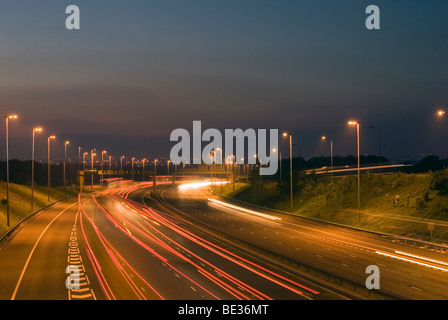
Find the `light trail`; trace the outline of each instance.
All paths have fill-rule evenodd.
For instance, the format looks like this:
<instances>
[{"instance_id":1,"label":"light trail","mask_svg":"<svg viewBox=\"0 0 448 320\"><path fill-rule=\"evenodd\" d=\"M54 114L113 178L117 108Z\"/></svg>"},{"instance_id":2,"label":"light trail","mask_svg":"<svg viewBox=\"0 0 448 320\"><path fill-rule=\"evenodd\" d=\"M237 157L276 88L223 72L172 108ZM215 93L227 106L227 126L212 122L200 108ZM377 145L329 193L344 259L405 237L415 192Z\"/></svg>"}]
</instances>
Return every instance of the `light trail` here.
<instances>
[{"instance_id":1,"label":"light trail","mask_svg":"<svg viewBox=\"0 0 448 320\"><path fill-rule=\"evenodd\" d=\"M213 203L218 205L232 209L246 213L253 215L254 215L272 220L281 220L281 218L266 214L251 210L247 209L237 206L221 201L217 200L218 199L209 198L208 200Z\"/></svg>"}]
</instances>

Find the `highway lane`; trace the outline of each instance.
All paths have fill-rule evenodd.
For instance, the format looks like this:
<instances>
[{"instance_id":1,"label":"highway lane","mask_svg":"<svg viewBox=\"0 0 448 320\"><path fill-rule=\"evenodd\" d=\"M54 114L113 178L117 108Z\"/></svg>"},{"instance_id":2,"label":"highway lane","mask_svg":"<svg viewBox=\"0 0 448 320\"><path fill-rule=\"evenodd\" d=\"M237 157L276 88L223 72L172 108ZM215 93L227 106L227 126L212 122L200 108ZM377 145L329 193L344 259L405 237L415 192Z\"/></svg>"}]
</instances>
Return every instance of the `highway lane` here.
<instances>
[{"instance_id":1,"label":"highway lane","mask_svg":"<svg viewBox=\"0 0 448 320\"><path fill-rule=\"evenodd\" d=\"M170 213L152 210L127 198L131 191L139 190L139 184L131 188L124 187L112 188L90 194L83 194L76 199L62 201L43 210L20 227L7 241L0 252L0 299L32 300L123 299L127 300L142 299L188 299L192 300L211 299L281 299L303 300L318 299L345 299L345 297L294 275L276 269L225 243L221 243L216 237L200 230L194 225ZM80 271L67 288L67 265ZM142 189L145 193L151 184L145 184Z\"/></svg>"},{"instance_id":2,"label":"highway lane","mask_svg":"<svg viewBox=\"0 0 448 320\"><path fill-rule=\"evenodd\" d=\"M448 299L448 293L448 259L446 254L436 252L399 243L373 235L336 227L303 219L298 219L283 215L269 214L281 218L281 220L273 220L249 214L222 206L207 200L214 196L207 191L207 187L182 190L175 188L163 192L163 199L189 216L218 230L299 261L303 261L314 266L340 275L361 283L365 281L367 276L365 272L367 266L376 265L380 268L381 276L381 289L385 290L410 299ZM144 191L141 190L133 195L134 200L144 197Z\"/></svg>"},{"instance_id":3,"label":"highway lane","mask_svg":"<svg viewBox=\"0 0 448 320\"><path fill-rule=\"evenodd\" d=\"M99 246L92 250L93 256L100 261L104 288L111 288L108 295L114 298L124 298L120 295L125 291L117 284L112 283L120 278L113 275L112 268L107 272L103 266L112 260L118 270L127 265L136 278L143 279L150 287L145 287L144 292L150 292L162 299L321 299L340 299L344 297L295 276L280 274L255 260L243 255L232 248L225 247L214 238L198 229L191 223L169 213L148 209L126 198L130 191L109 189L101 194L97 194L83 206L82 220L85 227L91 223L95 231L86 236L86 242L99 243L94 238L94 232L103 244L105 249L101 250ZM153 298L140 291L141 298ZM130 274L124 272L127 279L132 282ZM109 259L106 258L107 252L112 254ZM131 285L136 292L139 287ZM145 193L148 189L142 189Z\"/></svg>"},{"instance_id":4,"label":"highway lane","mask_svg":"<svg viewBox=\"0 0 448 320\"><path fill-rule=\"evenodd\" d=\"M78 211L76 198L72 198L59 202L41 211L18 229L7 241L0 251L0 300L26 300L30 299L49 300L62 300L70 298L65 283L68 274L65 273L68 261L76 255L70 252L70 242L73 233ZM88 281L83 270L81 274L83 282ZM83 261L76 261L81 267Z\"/></svg>"},{"instance_id":5,"label":"highway lane","mask_svg":"<svg viewBox=\"0 0 448 320\"><path fill-rule=\"evenodd\" d=\"M388 239L288 216L265 212L268 216L261 216L228 207L223 203L209 201L212 197L207 188L187 189L170 188L162 193L164 199L185 214L180 214L174 210L164 210L154 198L147 198L152 182L128 187L114 187L58 203L42 211L15 232L0 251L0 299L246 299L342 299L346 297L288 270L284 270L211 233L193 221L197 220L227 234L288 257L363 283L366 278L365 267L372 264L381 267L381 288L411 299L446 299L448 263L446 255L393 242ZM66 289L66 265L74 265L80 268L80 288Z\"/></svg>"}]
</instances>

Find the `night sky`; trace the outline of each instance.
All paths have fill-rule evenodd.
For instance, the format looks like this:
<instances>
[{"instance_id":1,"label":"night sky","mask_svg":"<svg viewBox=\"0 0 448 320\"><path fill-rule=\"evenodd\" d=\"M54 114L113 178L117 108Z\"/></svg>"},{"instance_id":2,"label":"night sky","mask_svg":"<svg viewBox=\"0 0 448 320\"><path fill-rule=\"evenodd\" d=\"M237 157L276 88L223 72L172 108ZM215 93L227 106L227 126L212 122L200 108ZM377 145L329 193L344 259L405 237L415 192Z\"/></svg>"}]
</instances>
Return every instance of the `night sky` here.
<instances>
[{"instance_id":1,"label":"night sky","mask_svg":"<svg viewBox=\"0 0 448 320\"><path fill-rule=\"evenodd\" d=\"M109 151L114 157L167 158L174 143L169 140L171 131L177 128L192 130L192 120L201 120L203 129L210 128L261 128L293 131L295 156L311 157L329 154L329 146L321 141L321 135L333 136L335 155L356 154L356 130L346 124L349 119L361 121L361 153L378 154L378 131L368 125L381 126L382 156L399 160L431 154L448 157L448 116L441 120L434 115L439 108L448 108L448 2L444 0L423 1L419 0L307 0L201 0L154 1L44 0L1 0L0 5L0 103L2 114L17 113L20 118L10 122L10 158L31 159L31 127L41 125L45 132L37 137L36 158L45 160L47 135L56 134L53 159L62 159L65 139L72 141L69 155L76 162L78 158L78 145ZM79 6L81 13L81 30L70 31L65 28L65 8L72 4ZM381 9L381 30L367 30L365 9L372 3ZM4 160L4 120L1 127L2 156ZM287 140L281 146L287 155Z\"/></svg>"}]
</instances>

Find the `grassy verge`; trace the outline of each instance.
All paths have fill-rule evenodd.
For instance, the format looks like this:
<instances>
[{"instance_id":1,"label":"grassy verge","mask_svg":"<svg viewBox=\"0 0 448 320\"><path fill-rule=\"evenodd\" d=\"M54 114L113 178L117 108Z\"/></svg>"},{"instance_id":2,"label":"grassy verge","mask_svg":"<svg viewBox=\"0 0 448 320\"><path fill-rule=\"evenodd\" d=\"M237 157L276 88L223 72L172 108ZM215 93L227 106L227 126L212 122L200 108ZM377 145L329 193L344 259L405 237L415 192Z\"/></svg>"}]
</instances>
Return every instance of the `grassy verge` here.
<instances>
[{"instance_id":1,"label":"grassy verge","mask_svg":"<svg viewBox=\"0 0 448 320\"><path fill-rule=\"evenodd\" d=\"M361 205L360 218L358 222L357 197L357 177L353 176L333 178L326 176L316 176L303 177L297 184L294 191L293 214L310 217L356 227L429 241L448 243L448 195L443 195L438 191L431 188L431 174L415 174L397 173L389 175L372 175L367 173L361 176ZM290 212L289 186L285 190L285 183L265 181L257 184L256 188L246 183L229 184L222 187L215 187L214 191L225 196L264 207ZM434 223L433 231L431 224Z\"/></svg>"},{"instance_id":2,"label":"grassy verge","mask_svg":"<svg viewBox=\"0 0 448 320\"><path fill-rule=\"evenodd\" d=\"M11 227L31 213L31 187L29 186L10 183L9 189L10 203L10 225ZM50 203L65 197L64 189L54 188L50 188L50 201L48 201L48 188L46 187L35 186L34 191L34 211ZM8 229L7 225L6 186L6 182L0 182L0 236L6 233ZM76 190L68 188L67 191L67 196L73 195L77 193Z\"/></svg>"}]
</instances>

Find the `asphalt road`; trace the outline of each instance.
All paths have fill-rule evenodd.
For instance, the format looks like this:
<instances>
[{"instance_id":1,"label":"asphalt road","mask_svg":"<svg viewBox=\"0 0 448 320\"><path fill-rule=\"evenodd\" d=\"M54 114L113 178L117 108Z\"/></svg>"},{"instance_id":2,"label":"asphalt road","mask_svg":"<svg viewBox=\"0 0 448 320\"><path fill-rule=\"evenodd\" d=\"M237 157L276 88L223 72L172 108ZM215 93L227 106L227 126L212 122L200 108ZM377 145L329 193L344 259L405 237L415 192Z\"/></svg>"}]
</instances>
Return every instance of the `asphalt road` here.
<instances>
[{"instance_id":1,"label":"asphalt road","mask_svg":"<svg viewBox=\"0 0 448 320\"><path fill-rule=\"evenodd\" d=\"M128 198L129 194L147 192L151 184L144 184L142 189L117 186L91 194L84 194L77 199L65 200L43 210L18 229L0 250L0 299L31 300L81 300L85 299L142 300L164 299L175 300L230 299L281 299L302 300L325 299L345 299L346 297L293 274L277 268L239 249L172 213L151 209ZM77 272L70 275L68 266Z\"/></svg>"},{"instance_id":2,"label":"asphalt road","mask_svg":"<svg viewBox=\"0 0 448 320\"><path fill-rule=\"evenodd\" d=\"M366 267L373 264L380 269L380 289L408 299L448 299L448 259L446 254L399 243L374 235L266 211L248 211L242 208L229 207L228 203L222 202L210 193L207 186L191 188L180 187L159 188L159 198L150 196L152 182L129 186L115 185L103 190L62 201L43 210L19 228L6 242L0 250L0 299L78 300L88 299L133 300L273 299L292 300L347 299L353 296L293 270L263 257L231 239L237 239L274 253L362 284L367 278Z\"/></svg>"},{"instance_id":3,"label":"asphalt road","mask_svg":"<svg viewBox=\"0 0 448 320\"><path fill-rule=\"evenodd\" d=\"M408 299L448 299L448 259L447 254L392 241L391 239L338 227L326 224L265 211L260 212L281 219L277 220L240 211L208 200L216 197L208 191L208 187L183 188L174 188L168 189L162 193L163 199L195 220L235 237L298 261L302 261L314 266L360 283L365 283L367 277L366 268L370 265L377 265L380 271L380 289Z\"/></svg>"}]
</instances>

